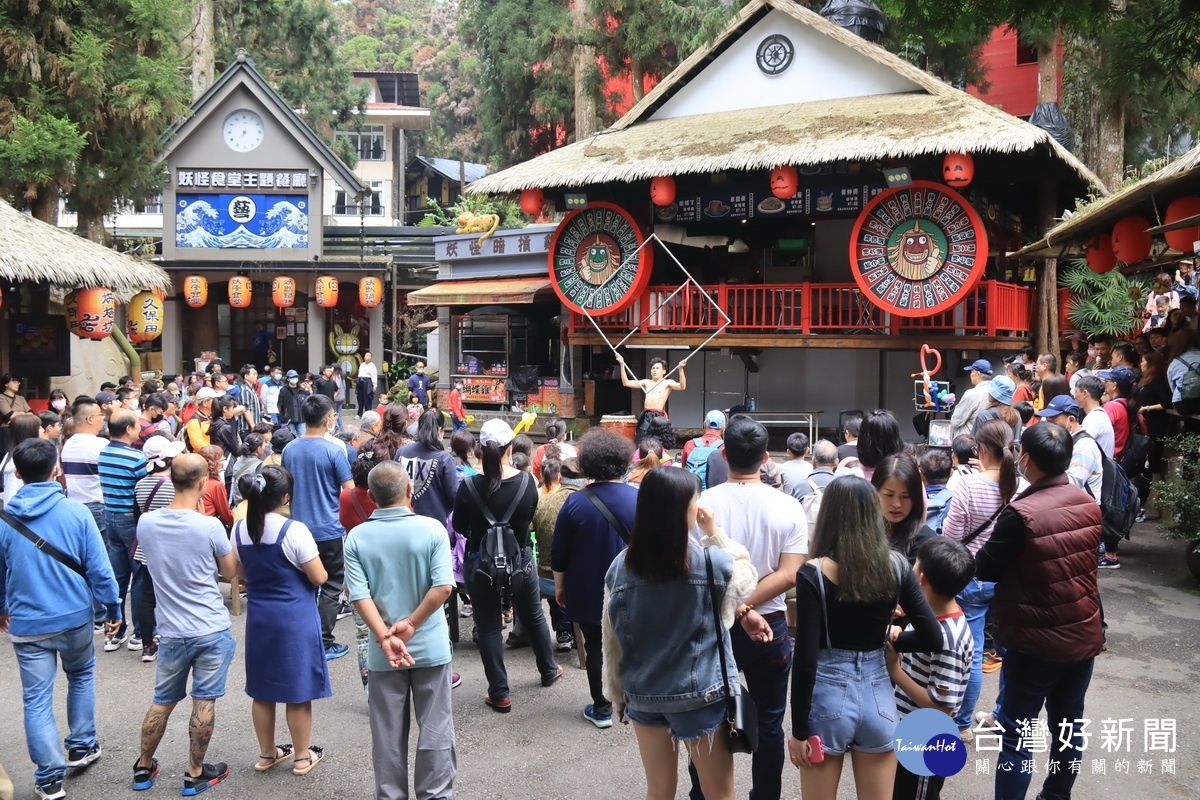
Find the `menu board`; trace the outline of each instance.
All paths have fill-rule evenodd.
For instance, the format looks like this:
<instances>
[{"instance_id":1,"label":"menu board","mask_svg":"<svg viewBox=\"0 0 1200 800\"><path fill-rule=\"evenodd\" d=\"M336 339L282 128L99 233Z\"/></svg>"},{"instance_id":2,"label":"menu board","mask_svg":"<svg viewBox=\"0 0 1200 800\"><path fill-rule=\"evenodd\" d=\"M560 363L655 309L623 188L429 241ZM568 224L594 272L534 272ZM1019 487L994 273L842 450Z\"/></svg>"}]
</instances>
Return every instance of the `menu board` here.
<instances>
[{"instance_id":1,"label":"menu board","mask_svg":"<svg viewBox=\"0 0 1200 800\"><path fill-rule=\"evenodd\" d=\"M464 402L496 403L502 404L507 401L507 391L504 378L479 377L464 377L463 382Z\"/></svg>"},{"instance_id":2,"label":"menu board","mask_svg":"<svg viewBox=\"0 0 1200 800\"><path fill-rule=\"evenodd\" d=\"M849 186L804 187L792 197L785 200L777 198L767 190L684 197L679 197L673 204L654 208L655 221L666 223L691 223L727 219L757 219L793 216L846 216L860 213L869 200L885 190L885 185L862 184Z\"/></svg>"}]
</instances>

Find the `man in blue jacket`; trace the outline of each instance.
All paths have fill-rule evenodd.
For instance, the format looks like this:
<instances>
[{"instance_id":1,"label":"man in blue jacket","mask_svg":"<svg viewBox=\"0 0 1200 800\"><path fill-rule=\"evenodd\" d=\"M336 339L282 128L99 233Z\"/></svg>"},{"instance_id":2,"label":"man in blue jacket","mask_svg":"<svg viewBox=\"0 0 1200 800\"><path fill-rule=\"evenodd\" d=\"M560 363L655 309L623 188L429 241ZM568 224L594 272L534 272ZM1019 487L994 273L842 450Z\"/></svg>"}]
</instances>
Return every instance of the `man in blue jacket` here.
<instances>
[{"instance_id":1,"label":"man in blue jacket","mask_svg":"<svg viewBox=\"0 0 1200 800\"><path fill-rule=\"evenodd\" d=\"M36 797L46 800L65 797L63 781L67 767L84 768L100 758L101 748L96 738L94 676L93 601L106 609L105 635L115 636L122 622L117 586L104 543L91 512L83 504L67 499L61 486L52 480L57 469L57 449L47 440L25 440L12 454L17 476L26 483L3 511L75 563L83 574L52 557L4 520L0 520L0 573L6 577L0 587L0 632L9 632L14 645L23 691L24 721L28 751L35 764ZM64 758L53 713L53 689L59 658L68 680L67 707L69 730Z\"/></svg>"}]
</instances>

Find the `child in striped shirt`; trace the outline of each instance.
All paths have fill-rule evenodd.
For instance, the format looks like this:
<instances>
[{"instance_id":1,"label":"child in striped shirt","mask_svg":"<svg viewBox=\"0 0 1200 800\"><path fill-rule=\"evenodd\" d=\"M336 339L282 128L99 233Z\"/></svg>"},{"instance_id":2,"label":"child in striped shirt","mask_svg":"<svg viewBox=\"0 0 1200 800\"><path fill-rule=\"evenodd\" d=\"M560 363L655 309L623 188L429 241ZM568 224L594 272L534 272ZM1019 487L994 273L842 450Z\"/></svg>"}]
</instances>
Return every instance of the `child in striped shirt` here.
<instances>
[{"instance_id":1,"label":"child in striped shirt","mask_svg":"<svg viewBox=\"0 0 1200 800\"><path fill-rule=\"evenodd\" d=\"M886 648L888 669L894 685L897 709L902 717L918 708L933 708L953 717L962 702L971 668L974 648L972 636L965 617L956 600L956 595L963 590L974 574L974 561L967 548L957 541L943 537L936 537L925 542L919 549L914 569L926 598L942 629L943 647L938 652L901 654L891 645ZM939 800L945 777L916 775L898 764L894 785L893 800ZM904 637L915 636L915 632L902 633L893 625L889 632L889 640L903 647Z\"/></svg>"}]
</instances>

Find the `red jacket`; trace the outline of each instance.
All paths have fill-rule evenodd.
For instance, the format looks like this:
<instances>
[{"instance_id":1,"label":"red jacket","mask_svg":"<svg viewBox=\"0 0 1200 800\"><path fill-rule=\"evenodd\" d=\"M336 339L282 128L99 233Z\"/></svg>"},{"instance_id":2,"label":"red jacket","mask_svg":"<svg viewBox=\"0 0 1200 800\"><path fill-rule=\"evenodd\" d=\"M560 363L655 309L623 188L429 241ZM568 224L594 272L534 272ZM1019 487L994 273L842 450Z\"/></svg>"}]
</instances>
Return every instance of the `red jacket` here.
<instances>
[{"instance_id":1,"label":"red jacket","mask_svg":"<svg viewBox=\"0 0 1200 800\"><path fill-rule=\"evenodd\" d=\"M449 411L453 414L461 421L465 421L466 416L466 412L462 397L462 392L456 388L451 391L449 398Z\"/></svg>"}]
</instances>

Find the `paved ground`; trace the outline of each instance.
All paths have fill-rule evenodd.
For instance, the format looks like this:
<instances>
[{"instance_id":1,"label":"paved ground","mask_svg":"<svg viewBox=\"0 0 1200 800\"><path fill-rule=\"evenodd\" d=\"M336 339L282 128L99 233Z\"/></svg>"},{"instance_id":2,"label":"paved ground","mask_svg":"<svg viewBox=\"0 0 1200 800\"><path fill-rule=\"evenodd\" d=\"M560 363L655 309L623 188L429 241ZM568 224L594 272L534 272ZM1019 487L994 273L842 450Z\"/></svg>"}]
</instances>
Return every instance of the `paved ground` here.
<instances>
[{"instance_id":1,"label":"paved ground","mask_svg":"<svg viewBox=\"0 0 1200 800\"><path fill-rule=\"evenodd\" d=\"M1194 679L1200 669L1200 593L1183 566L1181 543L1160 541L1153 527L1142 524L1122 553L1124 568L1100 575L1110 629L1108 650L1098 660L1085 714L1098 734L1103 719L1133 719L1132 745L1128 753L1103 752L1095 735L1076 789L1075 798L1194 798L1200 796L1200 713L1194 700ZM508 652L514 711L502 718L482 705L485 683L467 624L455 663L465 682L454 693L459 762L459 798L632 798L644 795L644 784L632 731L621 726L601 732L582 720L579 713L587 699L586 675L575 667L574 653L563 659L568 673L555 687L541 689L529 649ZM230 762L232 777L205 797L274 800L313 800L329 798L371 798L373 787L366 705L351 656L332 663L334 697L316 704L316 742L327 747L328 759L311 775L300 779L283 770L261 776L251 770L257 751L249 716L249 702L242 692L244 676L240 654L230 675L230 694L218 704L218 721L209 759ZM105 757L84 774L67 781L69 797L97 800L130 796L130 769L135 759L139 725L152 692L153 666L141 664L136 653L98 653L98 714ZM0 647L0 759L16 784L16 798L32 798L32 767L24 750L19 683L11 648ZM186 710L180 709L172 720L159 755L164 767L157 786L143 798L178 796L186 748ZM995 767L994 755L972 753L965 772L948 783L946 797L965 800L991 798L991 778L976 774L976 761ZM1144 753L1143 731L1145 719L1177 719L1177 753ZM749 790L749 758L737 757L739 797ZM799 798L799 779L794 769L785 768L785 797ZM1176 775L1160 775L1162 758L1175 758ZM1152 759L1153 774L1138 774L1138 759ZM983 697L994 697L997 677L987 676ZM1104 759L1107 775L1092 775L1092 759ZM840 797L855 797L849 775L845 775ZM1129 775L1117 774L1117 758L1129 759ZM242 641L244 616L234 620L235 635ZM337 631L344 641L352 627L343 620ZM62 681L56 702L63 720Z\"/></svg>"}]
</instances>

